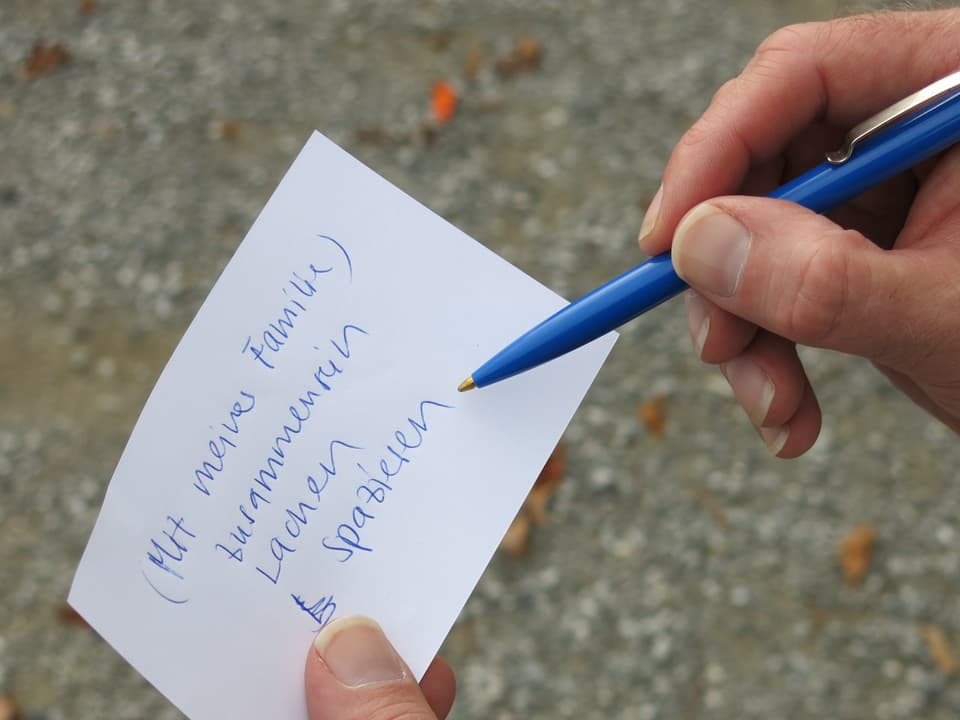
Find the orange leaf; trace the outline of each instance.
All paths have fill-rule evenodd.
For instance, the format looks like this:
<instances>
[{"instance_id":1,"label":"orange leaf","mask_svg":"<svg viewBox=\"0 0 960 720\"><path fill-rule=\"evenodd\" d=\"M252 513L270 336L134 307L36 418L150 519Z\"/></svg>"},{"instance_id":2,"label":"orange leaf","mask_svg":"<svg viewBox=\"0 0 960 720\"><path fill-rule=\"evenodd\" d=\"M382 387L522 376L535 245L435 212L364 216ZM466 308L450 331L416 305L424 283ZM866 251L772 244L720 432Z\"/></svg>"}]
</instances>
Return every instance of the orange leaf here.
<instances>
[{"instance_id":1,"label":"orange leaf","mask_svg":"<svg viewBox=\"0 0 960 720\"><path fill-rule=\"evenodd\" d=\"M876 536L876 529L871 525L862 525L853 530L839 543L839 555L845 581L849 585L857 585L862 581L868 571Z\"/></svg>"},{"instance_id":2,"label":"orange leaf","mask_svg":"<svg viewBox=\"0 0 960 720\"><path fill-rule=\"evenodd\" d=\"M30 55L25 64L25 72L27 80L33 80L58 68L71 60L71 56L65 45L58 43L47 45L41 40L37 40L32 47Z\"/></svg>"},{"instance_id":3,"label":"orange leaf","mask_svg":"<svg viewBox=\"0 0 960 720\"><path fill-rule=\"evenodd\" d=\"M445 81L436 81L433 86L431 103L433 116L438 123L443 124L449 123L455 113L458 101L457 95L451 85Z\"/></svg>"},{"instance_id":4,"label":"orange leaf","mask_svg":"<svg viewBox=\"0 0 960 720\"><path fill-rule=\"evenodd\" d=\"M665 431L665 417L664 410L666 398L662 396L658 396L640 405L638 409L638 413L641 420L649 432L659 437L664 435Z\"/></svg>"},{"instance_id":5,"label":"orange leaf","mask_svg":"<svg viewBox=\"0 0 960 720\"><path fill-rule=\"evenodd\" d=\"M96 12L97 6L96 0L81 0L80 5L80 13L83 15L88 16L92 15Z\"/></svg>"},{"instance_id":6,"label":"orange leaf","mask_svg":"<svg viewBox=\"0 0 960 720\"><path fill-rule=\"evenodd\" d=\"M951 675L956 673L958 669L958 663L950 648L942 631L936 626L928 625L921 627L921 634L926 642L931 656L938 669L945 675Z\"/></svg>"}]
</instances>

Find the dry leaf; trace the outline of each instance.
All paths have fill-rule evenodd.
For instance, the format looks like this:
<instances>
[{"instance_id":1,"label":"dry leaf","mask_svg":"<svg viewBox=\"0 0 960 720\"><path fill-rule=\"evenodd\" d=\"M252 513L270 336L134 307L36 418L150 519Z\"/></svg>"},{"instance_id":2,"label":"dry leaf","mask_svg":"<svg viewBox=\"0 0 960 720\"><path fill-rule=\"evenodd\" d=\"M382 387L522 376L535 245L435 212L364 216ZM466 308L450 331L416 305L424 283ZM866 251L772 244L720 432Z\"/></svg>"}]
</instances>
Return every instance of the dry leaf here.
<instances>
[{"instance_id":1,"label":"dry leaf","mask_svg":"<svg viewBox=\"0 0 960 720\"><path fill-rule=\"evenodd\" d=\"M236 120L228 119L216 119L211 121L208 126L208 136L213 140L232 142L236 140L240 134L240 125Z\"/></svg>"},{"instance_id":2,"label":"dry leaf","mask_svg":"<svg viewBox=\"0 0 960 720\"><path fill-rule=\"evenodd\" d=\"M434 125L424 121L419 128L419 136L421 141L427 146L433 145L437 138L438 133L437 129Z\"/></svg>"},{"instance_id":3,"label":"dry leaf","mask_svg":"<svg viewBox=\"0 0 960 720\"><path fill-rule=\"evenodd\" d=\"M546 508L547 501L552 493L552 490L546 490L541 487L534 487L529 494L525 501L524 507L533 523L538 527L544 525L547 517Z\"/></svg>"},{"instance_id":4,"label":"dry leaf","mask_svg":"<svg viewBox=\"0 0 960 720\"><path fill-rule=\"evenodd\" d=\"M536 70L540 65L542 57L542 47L539 41L531 38L523 38L509 55L498 60L496 64L497 75L502 79L510 77L520 72Z\"/></svg>"},{"instance_id":5,"label":"dry leaf","mask_svg":"<svg viewBox=\"0 0 960 720\"><path fill-rule=\"evenodd\" d=\"M519 512L501 542L500 547L516 558L525 554L529 548L530 534L533 526L542 526L547 520L546 505L548 500L558 487L565 474L566 458L565 443L561 440L555 448L539 475Z\"/></svg>"},{"instance_id":6,"label":"dry leaf","mask_svg":"<svg viewBox=\"0 0 960 720\"><path fill-rule=\"evenodd\" d=\"M546 522L546 503L550 496L555 492L565 473L566 465L566 454L565 445L562 440L556 447L538 476L523 506L528 512L534 524L541 527Z\"/></svg>"},{"instance_id":7,"label":"dry leaf","mask_svg":"<svg viewBox=\"0 0 960 720\"><path fill-rule=\"evenodd\" d=\"M482 45L475 45L470 48L467 55L465 67L465 76L468 81L474 81L479 73L484 61L484 51Z\"/></svg>"},{"instance_id":8,"label":"dry leaf","mask_svg":"<svg viewBox=\"0 0 960 720\"><path fill-rule=\"evenodd\" d=\"M75 625L85 627L89 627L89 625L85 619L74 609L68 605L62 605L57 611L57 618L60 623L70 625Z\"/></svg>"},{"instance_id":9,"label":"dry leaf","mask_svg":"<svg viewBox=\"0 0 960 720\"><path fill-rule=\"evenodd\" d=\"M88 16L92 15L96 12L97 8L97 4L96 0L81 0L79 10L82 15Z\"/></svg>"},{"instance_id":10,"label":"dry leaf","mask_svg":"<svg viewBox=\"0 0 960 720\"><path fill-rule=\"evenodd\" d=\"M515 54L517 58L526 68L533 69L539 66L542 54L542 47L539 41L531 38L523 38L518 44Z\"/></svg>"},{"instance_id":11,"label":"dry leaf","mask_svg":"<svg viewBox=\"0 0 960 720\"><path fill-rule=\"evenodd\" d=\"M936 626L928 625L921 627L920 631L927 644L931 657L939 671L946 675L951 675L956 673L958 669L958 663L950 648L942 631Z\"/></svg>"},{"instance_id":12,"label":"dry leaf","mask_svg":"<svg viewBox=\"0 0 960 720\"><path fill-rule=\"evenodd\" d=\"M497 96L488 96L478 98L475 102L471 104L471 112L483 113L500 112L506 107L506 102L503 97Z\"/></svg>"},{"instance_id":13,"label":"dry leaf","mask_svg":"<svg viewBox=\"0 0 960 720\"><path fill-rule=\"evenodd\" d=\"M663 436L665 432L665 415L664 411L666 400L665 396L657 396L642 404L638 408L638 414L641 420L649 432L659 437Z\"/></svg>"},{"instance_id":14,"label":"dry leaf","mask_svg":"<svg viewBox=\"0 0 960 720\"><path fill-rule=\"evenodd\" d=\"M534 488L542 486L548 486L554 489L563 477L566 467L566 453L565 444L562 439L554 449L535 481Z\"/></svg>"},{"instance_id":15,"label":"dry leaf","mask_svg":"<svg viewBox=\"0 0 960 720\"><path fill-rule=\"evenodd\" d=\"M453 87L447 81L438 81L433 84L431 103L432 113L435 120L440 124L447 124L453 117L456 110L458 99Z\"/></svg>"},{"instance_id":16,"label":"dry leaf","mask_svg":"<svg viewBox=\"0 0 960 720\"><path fill-rule=\"evenodd\" d=\"M525 511L521 509L502 539L500 544L500 548L506 551L515 558L525 555L529 548L529 535L531 527L530 520Z\"/></svg>"},{"instance_id":17,"label":"dry leaf","mask_svg":"<svg viewBox=\"0 0 960 720\"><path fill-rule=\"evenodd\" d=\"M863 525L852 530L839 544L839 555L845 581L849 585L857 585L862 581L868 571L876 536L876 528L871 525Z\"/></svg>"},{"instance_id":18,"label":"dry leaf","mask_svg":"<svg viewBox=\"0 0 960 720\"><path fill-rule=\"evenodd\" d=\"M20 720L21 716L17 705L15 701L10 695L4 694L0 694L0 720Z\"/></svg>"},{"instance_id":19,"label":"dry leaf","mask_svg":"<svg viewBox=\"0 0 960 720\"><path fill-rule=\"evenodd\" d=\"M43 75L48 74L71 60L71 56L65 45L59 42L49 45L45 44L43 40L38 40L33 43L30 56L25 63L25 75L27 80L34 80Z\"/></svg>"},{"instance_id":20,"label":"dry leaf","mask_svg":"<svg viewBox=\"0 0 960 720\"><path fill-rule=\"evenodd\" d=\"M440 52L446 50L450 45L452 38L450 31L438 31L430 34L429 42L431 49L436 52Z\"/></svg>"},{"instance_id":21,"label":"dry leaf","mask_svg":"<svg viewBox=\"0 0 960 720\"><path fill-rule=\"evenodd\" d=\"M356 142L379 146L392 146L398 143L399 139L388 131L381 127L359 128L355 133Z\"/></svg>"}]
</instances>

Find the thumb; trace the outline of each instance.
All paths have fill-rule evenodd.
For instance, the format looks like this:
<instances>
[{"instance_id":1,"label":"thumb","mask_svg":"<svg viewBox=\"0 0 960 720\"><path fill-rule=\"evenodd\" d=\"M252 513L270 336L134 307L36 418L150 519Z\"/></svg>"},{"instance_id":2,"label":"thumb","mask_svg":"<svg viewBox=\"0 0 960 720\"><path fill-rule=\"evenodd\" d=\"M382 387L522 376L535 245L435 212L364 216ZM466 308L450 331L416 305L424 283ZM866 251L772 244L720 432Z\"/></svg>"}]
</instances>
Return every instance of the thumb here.
<instances>
[{"instance_id":1,"label":"thumb","mask_svg":"<svg viewBox=\"0 0 960 720\"><path fill-rule=\"evenodd\" d=\"M412 674L376 623L364 617L352 616L333 621L318 634L306 662L305 679L308 716L311 720L437 720L436 716Z\"/></svg>"},{"instance_id":2,"label":"thumb","mask_svg":"<svg viewBox=\"0 0 960 720\"><path fill-rule=\"evenodd\" d=\"M903 342L908 331L912 341L929 335L922 326L931 322L917 311L920 289L929 278L928 262L919 250L882 250L858 232L843 229L826 218L788 201L748 197L725 197L700 204L687 213L676 228L671 255L678 274L704 296L727 311L794 342L859 355L896 366L904 350L915 353L921 348Z\"/></svg>"}]
</instances>

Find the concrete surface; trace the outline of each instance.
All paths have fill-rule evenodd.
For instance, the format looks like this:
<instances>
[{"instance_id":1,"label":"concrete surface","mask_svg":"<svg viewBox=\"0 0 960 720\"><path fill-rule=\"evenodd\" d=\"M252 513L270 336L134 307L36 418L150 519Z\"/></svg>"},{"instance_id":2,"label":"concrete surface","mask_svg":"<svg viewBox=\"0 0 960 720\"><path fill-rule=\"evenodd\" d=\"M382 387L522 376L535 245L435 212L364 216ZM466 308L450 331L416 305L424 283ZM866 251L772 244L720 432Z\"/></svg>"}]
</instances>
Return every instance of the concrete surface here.
<instances>
[{"instance_id":1,"label":"concrete surface","mask_svg":"<svg viewBox=\"0 0 960 720\"><path fill-rule=\"evenodd\" d=\"M83 13L81 0L0 0L0 574L0 692L15 696L26 718L176 718L180 715L92 632L61 617L67 589L120 451L152 383L202 299L311 129L318 128L437 212L556 290L572 298L638 260L634 238L672 144L770 31L792 21L829 18L850 8L833 2L649 0L439 2L100 0ZM679 302L629 326L568 432L568 470L526 558L496 557L449 637L445 652L459 672L460 690L453 718L540 719L954 718L960 715L958 680L939 671L921 633L932 625L960 652L958 439L902 398L867 363L822 352L805 353L826 417L823 437L808 457L790 463L768 458L716 371L695 361ZM835 549L840 538L863 522L876 525L879 541L865 582L854 589L843 585ZM424 133L431 82L448 78L463 96L459 113L447 127ZM37 38L66 45L72 61L35 80L25 80L23 64ZM494 66L525 37L543 44L540 68L501 79ZM665 434L655 436L636 418L639 404L664 396ZM474 47L483 48L475 79L467 66Z\"/></svg>"}]
</instances>

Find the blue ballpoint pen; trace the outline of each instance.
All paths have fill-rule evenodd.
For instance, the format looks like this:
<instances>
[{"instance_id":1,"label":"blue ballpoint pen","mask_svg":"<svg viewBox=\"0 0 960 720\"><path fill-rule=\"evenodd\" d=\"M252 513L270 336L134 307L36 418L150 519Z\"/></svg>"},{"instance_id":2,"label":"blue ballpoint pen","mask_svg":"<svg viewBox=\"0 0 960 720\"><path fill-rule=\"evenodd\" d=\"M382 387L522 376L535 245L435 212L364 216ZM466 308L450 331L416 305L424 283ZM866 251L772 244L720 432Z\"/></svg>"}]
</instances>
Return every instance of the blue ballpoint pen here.
<instances>
[{"instance_id":1,"label":"blue ballpoint pen","mask_svg":"<svg viewBox=\"0 0 960 720\"><path fill-rule=\"evenodd\" d=\"M853 128L847 136L844 147L827 155L827 161L770 193L768 197L790 200L818 213L825 212L941 151L960 140L960 72L956 72L911 95ZM472 373L459 387L460 391L486 386L533 368L587 344L688 288L675 272L669 252L645 261L568 305L515 340Z\"/></svg>"}]
</instances>

